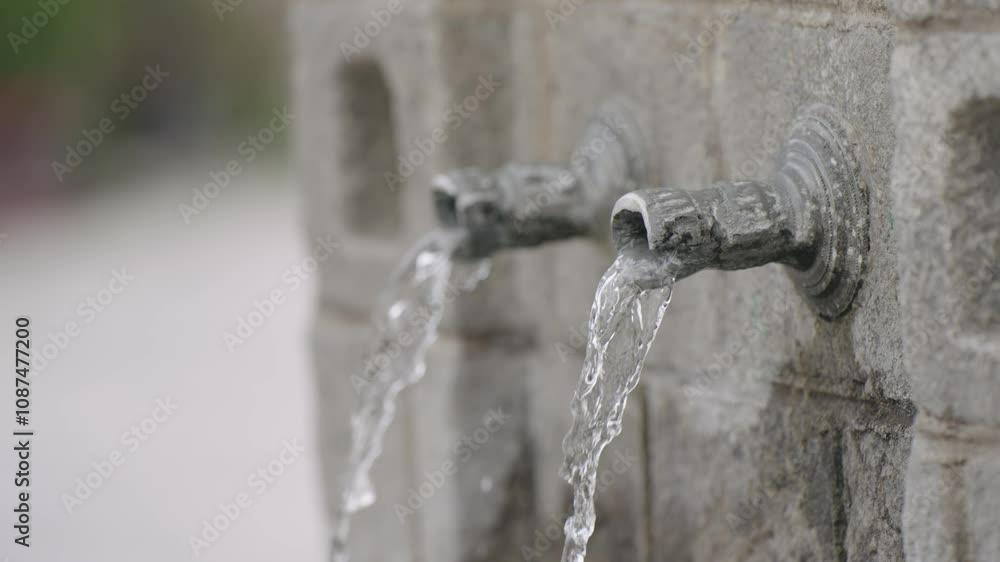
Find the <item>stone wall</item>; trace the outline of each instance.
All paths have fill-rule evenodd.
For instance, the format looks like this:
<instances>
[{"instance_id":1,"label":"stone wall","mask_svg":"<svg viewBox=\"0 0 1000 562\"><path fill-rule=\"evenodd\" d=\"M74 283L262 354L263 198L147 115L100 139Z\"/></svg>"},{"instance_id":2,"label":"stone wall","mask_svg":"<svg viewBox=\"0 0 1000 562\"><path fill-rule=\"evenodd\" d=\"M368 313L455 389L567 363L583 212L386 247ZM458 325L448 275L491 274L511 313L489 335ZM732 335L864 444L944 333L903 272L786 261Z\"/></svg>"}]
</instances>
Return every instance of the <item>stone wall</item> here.
<instances>
[{"instance_id":1,"label":"stone wall","mask_svg":"<svg viewBox=\"0 0 1000 562\"><path fill-rule=\"evenodd\" d=\"M780 265L733 273L703 272L680 283L629 410L626 431L605 455L597 526L588 561L840 560L987 561L1000 557L1000 299L999 282L1000 212L1000 5L984 0L681 1L677 0L303 0L292 23L296 44L295 88L300 119L298 149L309 233L341 242L341 255L324 263L314 335L316 382L330 504L349 435L347 420L356 398L348 377L360 371L370 306L394 262L415 237L433 227L428 182L434 173L458 166L495 166L511 159L566 161L589 115L608 97L625 95L642 111L650 185L703 188L716 178L768 178L786 132L799 110L819 102L834 108L849 124L870 188L870 252L865 281L851 314L832 322L820 320L799 295ZM614 256L607 240L580 240L499 255L489 283L457 301L430 356L426 380L405 393L376 475L380 501L357 522L355 559L393 561L558 560L562 537L551 540L568 509L568 490L558 474L571 394L582 364L585 324L596 282ZM458 467L412 514L400 516L399 507L448 460ZM510 418L468 457L460 445L497 408ZM386 171L409 176L401 183L385 178Z\"/></svg>"}]
</instances>

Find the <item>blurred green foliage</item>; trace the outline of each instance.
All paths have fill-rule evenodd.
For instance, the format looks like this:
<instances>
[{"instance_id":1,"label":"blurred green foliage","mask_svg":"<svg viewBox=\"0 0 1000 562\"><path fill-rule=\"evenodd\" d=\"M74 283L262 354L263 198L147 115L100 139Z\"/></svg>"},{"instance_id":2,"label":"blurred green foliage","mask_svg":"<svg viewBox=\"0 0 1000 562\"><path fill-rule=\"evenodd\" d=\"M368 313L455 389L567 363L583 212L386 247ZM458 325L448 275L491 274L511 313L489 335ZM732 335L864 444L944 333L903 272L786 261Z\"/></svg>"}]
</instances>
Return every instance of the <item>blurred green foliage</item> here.
<instances>
[{"instance_id":1,"label":"blurred green foliage","mask_svg":"<svg viewBox=\"0 0 1000 562\"><path fill-rule=\"evenodd\" d=\"M5 35L0 51L0 92L16 90L21 98L36 99L61 119L52 134L72 141L83 127L93 127L101 118L110 117L109 107L115 99L140 84L148 66L158 65L171 76L117 129L178 139L247 131L267 116L273 107L286 104L286 61L284 12L287 3L280 0L244 1L221 22L210 0L69 0L65 5L56 0L43 0L58 6L59 11L24 44L12 47L12 33L23 37L24 21L43 9L38 0L4 0L0 5L0 31ZM0 107L0 114L19 111L17 107Z\"/></svg>"}]
</instances>

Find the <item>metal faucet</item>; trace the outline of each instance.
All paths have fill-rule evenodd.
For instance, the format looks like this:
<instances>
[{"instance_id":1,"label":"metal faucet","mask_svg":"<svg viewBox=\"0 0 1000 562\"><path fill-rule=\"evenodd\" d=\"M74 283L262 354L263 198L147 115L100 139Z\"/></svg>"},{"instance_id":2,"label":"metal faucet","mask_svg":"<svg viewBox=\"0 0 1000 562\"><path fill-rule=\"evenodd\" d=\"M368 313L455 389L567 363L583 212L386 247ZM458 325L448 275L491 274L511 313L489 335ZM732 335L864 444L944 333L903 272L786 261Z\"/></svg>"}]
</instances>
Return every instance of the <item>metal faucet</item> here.
<instances>
[{"instance_id":1,"label":"metal faucet","mask_svg":"<svg viewBox=\"0 0 1000 562\"><path fill-rule=\"evenodd\" d=\"M437 175L432 181L433 199L438 220L443 226L465 229L466 241L456 252L456 257L467 259L484 257L506 248L528 247L579 236L608 237L607 217L615 200L625 193L640 187L644 171L641 149L641 135L628 101L615 99L604 103L589 123L568 164L511 162L491 172L469 167Z\"/></svg>"},{"instance_id":2,"label":"metal faucet","mask_svg":"<svg viewBox=\"0 0 1000 562\"><path fill-rule=\"evenodd\" d=\"M681 279L706 268L735 270L755 267L773 262L787 265L795 282L821 316L831 320L848 310L861 284L868 246L868 189L860 164L854 155L847 127L827 107L815 106L805 111L793 124L782 155L781 166L771 181L722 181L705 190L689 191L678 189L642 189L622 196L612 210L612 236L619 253L629 252L656 263L672 258L678 264L670 268L646 266L633 271L636 281L645 286L663 285L663 274Z\"/></svg>"}]
</instances>

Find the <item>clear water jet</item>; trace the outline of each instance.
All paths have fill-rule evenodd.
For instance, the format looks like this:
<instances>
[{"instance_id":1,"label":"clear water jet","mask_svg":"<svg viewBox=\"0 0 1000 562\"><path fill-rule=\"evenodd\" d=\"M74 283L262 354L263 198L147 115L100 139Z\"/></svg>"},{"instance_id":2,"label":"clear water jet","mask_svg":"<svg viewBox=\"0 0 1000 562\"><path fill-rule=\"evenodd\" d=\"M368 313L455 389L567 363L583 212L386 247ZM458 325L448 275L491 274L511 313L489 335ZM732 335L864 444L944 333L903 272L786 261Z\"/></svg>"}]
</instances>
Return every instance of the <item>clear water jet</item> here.
<instances>
[{"instance_id":1,"label":"clear water jet","mask_svg":"<svg viewBox=\"0 0 1000 562\"><path fill-rule=\"evenodd\" d=\"M456 261L451 258L466 236L462 232L439 230L431 233L416 243L393 274L373 313L374 337L364 363L369 366L362 376L352 376L352 384L359 395L359 405L351 419L352 443L348 458L343 491L335 514L331 556L333 562L349 561L348 544L351 515L373 504L377 496L369 472L382 451L384 436L394 417L397 397L402 390L420 380L425 374L425 353L436 338L438 326L447 305L454 301L460 293L471 290L489 275L490 259Z\"/></svg>"}]
</instances>

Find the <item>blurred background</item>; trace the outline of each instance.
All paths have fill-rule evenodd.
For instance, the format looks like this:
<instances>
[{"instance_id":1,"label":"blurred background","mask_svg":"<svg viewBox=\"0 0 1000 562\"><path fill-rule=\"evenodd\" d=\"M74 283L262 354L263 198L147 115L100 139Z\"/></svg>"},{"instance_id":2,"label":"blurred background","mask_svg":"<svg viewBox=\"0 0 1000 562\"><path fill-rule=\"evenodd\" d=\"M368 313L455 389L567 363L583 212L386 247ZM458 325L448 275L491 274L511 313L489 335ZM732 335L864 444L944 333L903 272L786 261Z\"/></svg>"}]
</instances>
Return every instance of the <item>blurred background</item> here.
<instances>
[{"instance_id":1,"label":"blurred background","mask_svg":"<svg viewBox=\"0 0 1000 562\"><path fill-rule=\"evenodd\" d=\"M206 151L237 144L251 130L256 131L273 107L285 104L287 56L284 21L287 1L267 0L237 4L226 1L179 0L168 5L146 1L102 0L77 4L77 0L55 0L49 17L43 0L15 0L0 7L0 22L8 43L0 51L0 109L2 120L4 209L15 203L80 196L155 167L168 167L168 157L183 160L204 156ZM103 118L111 118L116 128L77 168L59 178L52 168L52 161L65 162L67 149L84 140L81 130L97 128ZM170 75L144 97L131 94L153 66ZM272 152L283 151L283 141Z\"/></svg>"},{"instance_id":2,"label":"blurred background","mask_svg":"<svg viewBox=\"0 0 1000 562\"><path fill-rule=\"evenodd\" d=\"M281 277L310 254L300 230L298 195L288 176L287 155L295 118L288 106L286 0L171 0L9 0L0 4L0 245L4 365L14 365L14 319L29 317L34 357L29 425L15 426L13 388L0 393L0 429L31 430L31 548L12 542L15 460L12 435L0 448L1 507L0 559L15 561L320 560L325 546L306 344L314 281L305 273L293 290ZM280 302L264 303L277 289L285 292ZM238 514L230 507L245 493ZM247 330L246 320L263 319Z\"/></svg>"}]
</instances>

